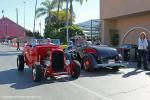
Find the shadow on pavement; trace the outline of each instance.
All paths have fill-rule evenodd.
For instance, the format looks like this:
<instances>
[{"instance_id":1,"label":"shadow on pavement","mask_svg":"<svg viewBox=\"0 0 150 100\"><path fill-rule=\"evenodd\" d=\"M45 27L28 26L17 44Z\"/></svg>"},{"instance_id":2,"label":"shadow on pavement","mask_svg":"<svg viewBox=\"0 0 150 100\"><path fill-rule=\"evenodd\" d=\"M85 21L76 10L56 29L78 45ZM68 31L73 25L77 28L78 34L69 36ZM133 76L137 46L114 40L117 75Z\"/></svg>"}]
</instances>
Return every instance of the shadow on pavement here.
<instances>
[{"instance_id":1,"label":"shadow on pavement","mask_svg":"<svg viewBox=\"0 0 150 100\"><path fill-rule=\"evenodd\" d=\"M144 73L150 77L150 72L146 72L148 73Z\"/></svg>"},{"instance_id":2,"label":"shadow on pavement","mask_svg":"<svg viewBox=\"0 0 150 100\"><path fill-rule=\"evenodd\" d=\"M11 56L20 54L22 52L14 51L0 51L0 56Z\"/></svg>"},{"instance_id":3,"label":"shadow on pavement","mask_svg":"<svg viewBox=\"0 0 150 100\"><path fill-rule=\"evenodd\" d=\"M106 76L115 75L122 74L122 72L120 71L117 72L111 69L103 68L99 69L96 69L91 72L86 72L83 70L82 69L80 77L93 77Z\"/></svg>"},{"instance_id":4,"label":"shadow on pavement","mask_svg":"<svg viewBox=\"0 0 150 100\"><path fill-rule=\"evenodd\" d=\"M0 54L0 56L12 56L20 54L21 53L2 53L4 54Z\"/></svg>"},{"instance_id":5,"label":"shadow on pavement","mask_svg":"<svg viewBox=\"0 0 150 100\"><path fill-rule=\"evenodd\" d=\"M41 85L45 84L49 84L53 83L62 82L72 81L73 80L66 77L59 78L53 79L48 79L50 80L44 79L40 82L33 82L32 77L32 73L31 69L27 68L26 69L25 67L24 72L20 72L16 69L11 69L3 71L0 71L0 85L2 85L9 84L11 88L18 89L25 89ZM67 81L65 80L66 78L67 80Z\"/></svg>"},{"instance_id":6,"label":"shadow on pavement","mask_svg":"<svg viewBox=\"0 0 150 100\"><path fill-rule=\"evenodd\" d=\"M140 73L144 71L140 70L135 69L135 70L132 71L127 73L122 76L123 78L127 78L131 76L140 74Z\"/></svg>"},{"instance_id":7,"label":"shadow on pavement","mask_svg":"<svg viewBox=\"0 0 150 100\"><path fill-rule=\"evenodd\" d=\"M4 52L8 52L15 53L19 53L20 52L21 53L23 51L19 50L20 51L14 50L10 50L6 51L2 51Z\"/></svg>"}]
</instances>

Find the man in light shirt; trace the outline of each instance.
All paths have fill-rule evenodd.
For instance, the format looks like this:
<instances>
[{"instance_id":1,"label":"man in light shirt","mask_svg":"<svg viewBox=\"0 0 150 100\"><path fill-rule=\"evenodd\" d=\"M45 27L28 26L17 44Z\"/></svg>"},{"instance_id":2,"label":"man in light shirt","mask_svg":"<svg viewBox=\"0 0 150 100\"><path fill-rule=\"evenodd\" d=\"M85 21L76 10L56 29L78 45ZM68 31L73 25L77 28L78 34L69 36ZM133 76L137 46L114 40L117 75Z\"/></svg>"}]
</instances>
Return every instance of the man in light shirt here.
<instances>
[{"instance_id":1,"label":"man in light shirt","mask_svg":"<svg viewBox=\"0 0 150 100\"><path fill-rule=\"evenodd\" d=\"M148 70L147 65L147 52L148 42L146 38L146 33L145 32L141 32L138 40L138 56L139 54L138 59L138 63L137 68L140 69L141 67L142 57L143 59L143 65L145 70Z\"/></svg>"}]
</instances>

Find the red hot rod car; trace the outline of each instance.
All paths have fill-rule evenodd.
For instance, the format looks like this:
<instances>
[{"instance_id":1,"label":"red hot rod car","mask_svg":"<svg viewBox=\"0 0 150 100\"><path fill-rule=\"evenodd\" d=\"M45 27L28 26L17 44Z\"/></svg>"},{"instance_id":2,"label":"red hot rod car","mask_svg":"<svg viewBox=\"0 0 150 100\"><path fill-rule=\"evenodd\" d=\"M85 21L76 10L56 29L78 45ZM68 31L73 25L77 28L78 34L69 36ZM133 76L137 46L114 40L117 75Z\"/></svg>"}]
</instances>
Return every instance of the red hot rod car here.
<instances>
[{"instance_id":1,"label":"red hot rod car","mask_svg":"<svg viewBox=\"0 0 150 100\"><path fill-rule=\"evenodd\" d=\"M45 78L53 76L64 75L69 75L73 78L78 78L80 74L80 63L78 61L74 60L67 60L63 51L60 47L52 44L46 45L48 44L43 44L41 45L36 45L32 47L31 45L26 45L24 46L22 54L17 56L17 67L19 71L23 71L24 69L24 63L32 69L32 74L34 82L35 81L41 81L42 78Z\"/></svg>"}]
</instances>

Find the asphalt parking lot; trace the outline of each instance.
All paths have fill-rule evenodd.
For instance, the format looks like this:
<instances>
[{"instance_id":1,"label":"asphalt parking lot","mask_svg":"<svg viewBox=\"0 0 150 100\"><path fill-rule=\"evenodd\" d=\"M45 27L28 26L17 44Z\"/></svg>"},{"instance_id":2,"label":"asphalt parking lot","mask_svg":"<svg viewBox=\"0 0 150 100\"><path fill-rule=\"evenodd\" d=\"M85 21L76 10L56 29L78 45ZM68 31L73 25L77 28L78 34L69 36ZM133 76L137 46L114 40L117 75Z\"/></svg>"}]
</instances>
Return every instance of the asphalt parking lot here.
<instances>
[{"instance_id":1,"label":"asphalt parking lot","mask_svg":"<svg viewBox=\"0 0 150 100\"><path fill-rule=\"evenodd\" d=\"M119 72L115 72L111 70L107 69L103 69L92 72L89 72L81 71L81 75L78 79L74 80L73 80L67 76L60 76L55 78L57 79L50 80L52 79L44 80L40 83L36 83L32 81L31 70L26 66L25 70L22 73L17 71L16 64L16 55L20 53L21 52L17 52L15 48L0 45L0 100L149 100L150 96L150 71L140 70L135 70L136 64L137 63L129 63L129 66L126 68L122 68Z\"/></svg>"}]
</instances>

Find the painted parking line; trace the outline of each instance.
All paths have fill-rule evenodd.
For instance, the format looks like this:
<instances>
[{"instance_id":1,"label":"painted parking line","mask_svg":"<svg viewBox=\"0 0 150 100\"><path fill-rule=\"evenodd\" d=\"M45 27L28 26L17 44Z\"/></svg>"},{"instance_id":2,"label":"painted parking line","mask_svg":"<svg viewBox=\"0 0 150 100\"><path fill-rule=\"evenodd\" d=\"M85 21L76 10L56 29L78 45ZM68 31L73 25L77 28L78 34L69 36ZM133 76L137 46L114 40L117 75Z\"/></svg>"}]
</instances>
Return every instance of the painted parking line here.
<instances>
[{"instance_id":1,"label":"painted parking line","mask_svg":"<svg viewBox=\"0 0 150 100\"><path fill-rule=\"evenodd\" d=\"M71 82L65 79L63 80L67 82L68 82L74 86L83 90L96 96L103 100L113 100L100 94L96 92L82 86L74 82Z\"/></svg>"}]
</instances>

